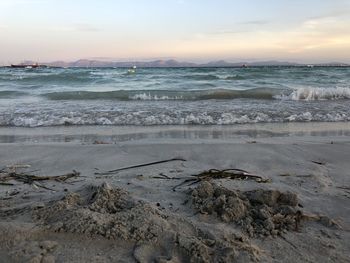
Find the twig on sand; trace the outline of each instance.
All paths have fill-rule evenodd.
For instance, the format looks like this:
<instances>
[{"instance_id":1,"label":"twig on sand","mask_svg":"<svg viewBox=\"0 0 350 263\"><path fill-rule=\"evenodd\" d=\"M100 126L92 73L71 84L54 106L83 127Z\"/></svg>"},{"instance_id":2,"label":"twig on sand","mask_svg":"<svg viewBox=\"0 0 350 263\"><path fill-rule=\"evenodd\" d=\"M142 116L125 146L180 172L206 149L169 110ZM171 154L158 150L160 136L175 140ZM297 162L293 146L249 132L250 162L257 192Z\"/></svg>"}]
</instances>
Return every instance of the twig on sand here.
<instances>
[{"instance_id":1,"label":"twig on sand","mask_svg":"<svg viewBox=\"0 0 350 263\"><path fill-rule=\"evenodd\" d=\"M0 182L0 185L8 186L12 186L15 184L3 182Z\"/></svg>"},{"instance_id":2,"label":"twig on sand","mask_svg":"<svg viewBox=\"0 0 350 263\"><path fill-rule=\"evenodd\" d=\"M154 176L150 178L156 179L171 180L180 180L184 178L176 177L170 177L164 174L159 174L158 176Z\"/></svg>"},{"instance_id":3,"label":"twig on sand","mask_svg":"<svg viewBox=\"0 0 350 263\"><path fill-rule=\"evenodd\" d=\"M303 255L300 251L299 253L299 248L293 243L285 237L282 235L280 235L281 239L282 239L287 243L292 246L299 255L303 256Z\"/></svg>"},{"instance_id":4,"label":"twig on sand","mask_svg":"<svg viewBox=\"0 0 350 263\"><path fill-rule=\"evenodd\" d=\"M192 185L198 183L202 181L207 181L215 179L224 179L245 180L252 180L259 183L266 183L270 182L270 179L266 179L260 176L252 174L244 170L240 169L226 169L222 170L214 169L210 169L210 170L202 172L202 173L195 175L191 176L196 178L191 178L187 179L181 183L173 187L173 191L176 191L176 187L177 188L187 183L191 183L188 185Z\"/></svg>"},{"instance_id":5,"label":"twig on sand","mask_svg":"<svg viewBox=\"0 0 350 263\"><path fill-rule=\"evenodd\" d=\"M325 164L326 166L326 162L318 161L311 161L312 163L324 166Z\"/></svg>"},{"instance_id":6,"label":"twig on sand","mask_svg":"<svg viewBox=\"0 0 350 263\"><path fill-rule=\"evenodd\" d=\"M186 160L179 158L172 158L174 159L169 159L160 161L152 162L143 164L135 165L127 167L125 167L117 169L104 172L95 172L95 175L106 175L118 173L118 172L135 168L137 168L159 164L176 161L181 161L185 162Z\"/></svg>"},{"instance_id":7,"label":"twig on sand","mask_svg":"<svg viewBox=\"0 0 350 263\"><path fill-rule=\"evenodd\" d=\"M43 189L52 191L56 192L57 191L53 189L45 186L41 184L33 182L32 185L35 187L39 188L43 188Z\"/></svg>"},{"instance_id":8,"label":"twig on sand","mask_svg":"<svg viewBox=\"0 0 350 263\"><path fill-rule=\"evenodd\" d=\"M112 144L109 142L107 142L96 140L93 142L93 144L98 145Z\"/></svg>"},{"instance_id":9,"label":"twig on sand","mask_svg":"<svg viewBox=\"0 0 350 263\"><path fill-rule=\"evenodd\" d=\"M350 190L350 187L342 186L337 186L336 188L344 190Z\"/></svg>"}]
</instances>

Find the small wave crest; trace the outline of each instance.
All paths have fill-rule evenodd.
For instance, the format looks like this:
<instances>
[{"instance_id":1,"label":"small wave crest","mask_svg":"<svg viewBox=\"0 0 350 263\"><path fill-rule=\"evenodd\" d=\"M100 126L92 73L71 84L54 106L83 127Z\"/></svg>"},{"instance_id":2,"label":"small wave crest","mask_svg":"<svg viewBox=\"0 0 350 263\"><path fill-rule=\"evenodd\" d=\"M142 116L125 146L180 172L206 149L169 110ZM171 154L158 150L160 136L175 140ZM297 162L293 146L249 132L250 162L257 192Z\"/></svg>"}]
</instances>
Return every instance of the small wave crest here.
<instances>
[{"instance_id":1,"label":"small wave crest","mask_svg":"<svg viewBox=\"0 0 350 263\"><path fill-rule=\"evenodd\" d=\"M5 91L0 91L0 99L3 98L11 98L20 96L24 96L28 94L27 93L18 91L8 90L3 90Z\"/></svg>"},{"instance_id":2,"label":"small wave crest","mask_svg":"<svg viewBox=\"0 0 350 263\"><path fill-rule=\"evenodd\" d=\"M282 99L300 101L305 101L328 100L335 100L350 99L350 88L343 87L329 88L320 88L306 87L302 87L304 88L300 88L293 90L290 94L286 95L278 95L274 97L277 99Z\"/></svg>"},{"instance_id":3,"label":"small wave crest","mask_svg":"<svg viewBox=\"0 0 350 263\"><path fill-rule=\"evenodd\" d=\"M135 95L130 97L131 100L165 100L183 100L183 97L181 96L177 96L173 97L165 95L161 96L155 95L153 95L149 93L143 92L145 93L135 94Z\"/></svg>"},{"instance_id":4,"label":"small wave crest","mask_svg":"<svg viewBox=\"0 0 350 263\"><path fill-rule=\"evenodd\" d=\"M225 80L243 80L247 79L243 76L239 75L231 75L233 76L229 76L225 77Z\"/></svg>"},{"instance_id":5,"label":"small wave crest","mask_svg":"<svg viewBox=\"0 0 350 263\"><path fill-rule=\"evenodd\" d=\"M182 76L182 78L191 80L204 81L216 80L220 79L219 77L215 75L205 74L194 74L192 75L188 75Z\"/></svg>"},{"instance_id":6,"label":"small wave crest","mask_svg":"<svg viewBox=\"0 0 350 263\"><path fill-rule=\"evenodd\" d=\"M16 81L19 83L36 83L45 84L56 83L60 84L62 83L77 84L81 84L90 83L95 77L88 72L70 71L72 72L66 71L59 71L57 72L30 72L32 73L24 72L16 72L15 74L11 74L7 76L3 76L1 80Z\"/></svg>"}]
</instances>

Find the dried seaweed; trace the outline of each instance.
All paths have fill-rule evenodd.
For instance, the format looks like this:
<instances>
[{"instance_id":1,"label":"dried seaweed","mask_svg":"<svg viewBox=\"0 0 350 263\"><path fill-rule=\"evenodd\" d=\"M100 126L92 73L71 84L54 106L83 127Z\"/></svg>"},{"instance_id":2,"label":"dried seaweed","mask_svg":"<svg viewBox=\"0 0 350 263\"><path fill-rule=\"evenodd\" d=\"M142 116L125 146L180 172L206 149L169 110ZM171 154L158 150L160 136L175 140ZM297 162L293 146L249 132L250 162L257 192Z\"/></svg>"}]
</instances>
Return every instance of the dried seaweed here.
<instances>
[{"instance_id":1,"label":"dried seaweed","mask_svg":"<svg viewBox=\"0 0 350 263\"><path fill-rule=\"evenodd\" d=\"M65 182L69 179L79 177L80 173L74 170L70 173L65 174L57 176L38 176L33 174L34 171L24 172L19 172L18 169L22 168L30 168L30 165L11 165L13 166L8 166L0 170L0 185L14 185L8 181L16 181L32 185L35 187L39 187L48 190L54 190L38 183L45 181Z\"/></svg>"},{"instance_id":2,"label":"dried seaweed","mask_svg":"<svg viewBox=\"0 0 350 263\"><path fill-rule=\"evenodd\" d=\"M253 174L241 169L227 169L221 170L215 169L211 169L195 175L192 175L193 178L186 179L186 180L179 184L174 187L173 188L174 191L179 187L185 184L189 183L189 185L192 185L200 182L213 180L214 179L223 179L244 180L252 180L258 183L266 183L270 182L270 179L266 179L260 176Z\"/></svg>"}]
</instances>

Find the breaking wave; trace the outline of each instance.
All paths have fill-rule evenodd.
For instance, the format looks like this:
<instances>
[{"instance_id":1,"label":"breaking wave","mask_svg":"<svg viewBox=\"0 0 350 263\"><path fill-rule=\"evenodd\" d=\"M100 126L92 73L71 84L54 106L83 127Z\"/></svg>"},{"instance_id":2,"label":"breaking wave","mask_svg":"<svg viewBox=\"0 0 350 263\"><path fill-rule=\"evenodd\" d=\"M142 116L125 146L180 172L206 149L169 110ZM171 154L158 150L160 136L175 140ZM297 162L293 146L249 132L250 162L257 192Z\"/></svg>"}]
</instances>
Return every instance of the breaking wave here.
<instances>
[{"instance_id":1,"label":"breaking wave","mask_svg":"<svg viewBox=\"0 0 350 263\"><path fill-rule=\"evenodd\" d=\"M273 99L277 95L281 93L281 90L260 88L262 89L236 90L221 89L201 90L182 91L162 90L123 90L102 92L86 91L57 92L42 94L51 100L98 100L102 99L111 100L180 100L205 100L216 99L225 100L242 98L259 99Z\"/></svg>"},{"instance_id":2,"label":"breaking wave","mask_svg":"<svg viewBox=\"0 0 350 263\"><path fill-rule=\"evenodd\" d=\"M350 99L350 88L317 88L307 87L309 88L288 89L264 88L260 88L244 90L215 89L182 91L162 90L123 90L99 92L93 91L75 91L55 92L43 94L43 96L51 100L209 100L213 99L218 100L246 99L269 100L289 100L300 101L333 100Z\"/></svg>"},{"instance_id":3,"label":"breaking wave","mask_svg":"<svg viewBox=\"0 0 350 263\"><path fill-rule=\"evenodd\" d=\"M299 88L295 90L285 98L293 100L304 100L308 101L323 100L333 100L350 99L350 88L338 87L334 88Z\"/></svg>"},{"instance_id":4,"label":"breaking wave","mask_svg":"<svg viewBox=\"0 0 350 263\"><path fill-rule=\"evenodd\" d=\"M169 112L154 114L147 113L139 111L125 113L117 112L106 114L96 112L92 114L80 113L73 114L69 112L58 114L51 114L47 112L39 112L35 114L17 114L10 116L4 116L0 117L0 126L34 127L47 126L76 125L103 125L124 126L128 125L139 126L170 125L228 125L241 124L264 123L299 122L325 122L350 121L350 114L340 112L328 113L324 114L307 112L291 114L291 113L282 114L278 116L273 116L266 113L241 113L225 112L218 114L211 112L199 112L174 114Z\"/></svg>"}]
</instances>

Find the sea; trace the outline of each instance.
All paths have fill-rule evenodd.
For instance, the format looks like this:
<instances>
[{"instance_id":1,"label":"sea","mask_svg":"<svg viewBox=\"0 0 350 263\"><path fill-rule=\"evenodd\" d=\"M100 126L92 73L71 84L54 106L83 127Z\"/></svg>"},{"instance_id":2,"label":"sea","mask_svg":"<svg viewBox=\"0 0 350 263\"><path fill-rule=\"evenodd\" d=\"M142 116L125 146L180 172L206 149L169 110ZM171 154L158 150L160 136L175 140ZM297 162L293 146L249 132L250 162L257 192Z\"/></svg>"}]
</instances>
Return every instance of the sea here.
<instances>
[{"instance_id":1,"label":"sea","mask_svg":"<svg viewBox=\"0 0 350 263\"><path fill-rule=\"evenodd\" d=\"M0 71L0 126L15 127L25 127L91 125L131 126L174 125L229 125L255 123L324 122L350 122L350 67L262 67L240 68L139 68L134 72L124 68L53 68L19 69L2 67Z\"/></svg>"}]
</instances>

